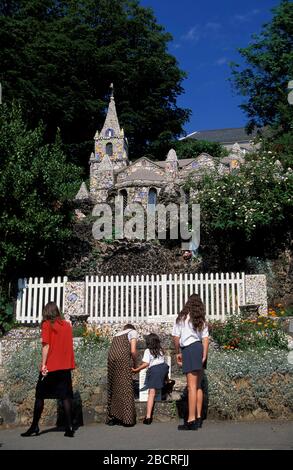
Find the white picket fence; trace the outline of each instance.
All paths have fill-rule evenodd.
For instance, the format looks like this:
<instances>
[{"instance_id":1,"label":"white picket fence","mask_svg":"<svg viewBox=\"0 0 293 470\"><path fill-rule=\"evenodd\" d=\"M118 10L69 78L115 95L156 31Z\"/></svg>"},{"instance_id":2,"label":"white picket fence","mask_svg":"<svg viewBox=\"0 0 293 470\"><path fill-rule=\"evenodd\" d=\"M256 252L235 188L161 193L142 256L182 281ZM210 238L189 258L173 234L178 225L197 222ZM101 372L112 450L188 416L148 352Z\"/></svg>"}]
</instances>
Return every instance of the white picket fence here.
<instances>
[{"instance_id":1,"label":"white picket fence","mask_svg":"<svg viewBox=\"0 0 293 470\"><path fill-rule=\"evenodd\" d=\"M103 322L108 323L129 321L133 322L148 321L172 321L192 293L198 293L206 306L206 315L208 319L224 321L227 314L239 313L239 306L245 304L245 273L212 273L210 274L188 274L132 276L96 276L86 277L86 287L85 310L91 322Z\"/></svg>"},{"instance_id":2,"label":"white picket fence","mask_svg":"<svg viewBox=\"0 0 293 470\"><path fill-rule=\"evenodd\" d=\"M16 305L16 321L23 323L40 323L42 319L42 311L47 302L52 301L56 302L61 311L64 311L65 299L65 285L67 281L67 277L62 277L52 278L50 282L44 282L44 278L40 278L18 279L18 295Z\"/></svg>"},{"instance_id":3,"label":"white picket fence","mask_svg":"<svg viewBox=\"0 0 293 470\"><path fill-rule=\"evenodd\" d=\"M232 313L239 313L239 306L245 305L245 273L216 273L200 274L181 274L134 276L86 276L84 284L84 312L78 312L88 316L90 322L105 323L152 321L173 321L175 317L182 308L189 296L193 293L199 294L205 305L207 319L225 321L226 316ZM40 323L42 318L42 311L45 304L49 301L55 301L61 310L66 313L65 287L67 282L67 277L58 277L46 282L41 278L20 279L18 283L18 296L16 304L16 321L23 323Z\"/></svg>"}]
</instances>

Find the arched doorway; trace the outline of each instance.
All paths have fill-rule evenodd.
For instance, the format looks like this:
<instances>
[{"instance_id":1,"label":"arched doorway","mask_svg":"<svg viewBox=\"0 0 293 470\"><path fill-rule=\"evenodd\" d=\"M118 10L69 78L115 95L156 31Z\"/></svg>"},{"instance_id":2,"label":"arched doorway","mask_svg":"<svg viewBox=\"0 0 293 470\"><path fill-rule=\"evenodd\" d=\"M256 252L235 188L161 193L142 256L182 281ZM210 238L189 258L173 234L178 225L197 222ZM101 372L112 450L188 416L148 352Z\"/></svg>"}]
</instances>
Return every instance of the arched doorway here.
<instances>
[{"instance_id":1,"label":"arched doorway","mask_svg":"<svg viewBox=\"0 0 293 470\"><path fill-rule=\"evenodd\" d=\"M150 210L154 210L156 206L157 202L157 190L155 188L151 188L149 189L148 198L148 207Z\"/></svg>"},{"instance_id":2,"label":"arched doorway","mask_svg":"<svg viewBox=\"0 0 293 470\"><path fill-rule=\"evenodd\" d=\"M106 146L106 153L108 156L112 156L113 154L113 144L111 143L107 143Z\"/></svg>"}]
</instances>

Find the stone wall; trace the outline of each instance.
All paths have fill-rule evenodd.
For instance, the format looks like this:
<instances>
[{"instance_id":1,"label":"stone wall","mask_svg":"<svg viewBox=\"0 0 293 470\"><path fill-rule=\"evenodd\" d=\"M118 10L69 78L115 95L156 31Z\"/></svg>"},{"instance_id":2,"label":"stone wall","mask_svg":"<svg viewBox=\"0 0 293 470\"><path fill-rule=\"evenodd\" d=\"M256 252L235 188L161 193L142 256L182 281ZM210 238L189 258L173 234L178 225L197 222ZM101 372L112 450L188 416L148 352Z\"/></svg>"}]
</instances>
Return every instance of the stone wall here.
<instances>
[{"instance_id":1,"label":"stone wall","mask_svg":"<svg viewBox=\"0 0 293 470\"><path fill-rule=\"evenodd\" d=\"M208 364L203 383L205 402L204 409L208 419L292 419L292 375L286 362L286 352L278 351L268 351L262 360L263 353L258 355L253 352L245 358L247 352L221 353L211 341ZM0 415L4 426L21 425L26 426L30 425L34 401L35 381L25 388L21 381L15 381L8 390L5 379L5 367L10 355L23 345L23 341L29 341L33 349L39 341L40 328L23 328L10 332L0 343L4 342L2 362L0 366ZM86 377L81 374L82 368L77 360L77 368L73 373L73 387L74 391L73 416L76 425L105 422L107 394L107 373L105 361L101 364L95 352L89 349L85 359L86 369ZM156 404L154 418L157 422L177 420L182 418L187 405L186 379L176 364L172 340L170 336L171 324L156 325L155 331L159 334L166 353L172 357L172 377L176 382L172 393ZM61 405L54 400L46 400L45 407L41 422L41 427L63 425L63 415ZM153 329L153 325L137 324L140 339L138 345L140 361L144 346L143 336ZM141 421L145 414L145 403L136 400L137 420ZM122 325L111 325L110 337L122 329ZM133 380L137 398L138 396L138 380ZM74 344L76 349L82 338L75 338ZM33 370L37 365L36 357L30 366ZM22 364L25 370L27 355ZM283 355L282 362L278 360L278 355ZM35 370L32 375L37 377ZM94 374L94 381L90 378Z\"/></svg>"}]
</instances>

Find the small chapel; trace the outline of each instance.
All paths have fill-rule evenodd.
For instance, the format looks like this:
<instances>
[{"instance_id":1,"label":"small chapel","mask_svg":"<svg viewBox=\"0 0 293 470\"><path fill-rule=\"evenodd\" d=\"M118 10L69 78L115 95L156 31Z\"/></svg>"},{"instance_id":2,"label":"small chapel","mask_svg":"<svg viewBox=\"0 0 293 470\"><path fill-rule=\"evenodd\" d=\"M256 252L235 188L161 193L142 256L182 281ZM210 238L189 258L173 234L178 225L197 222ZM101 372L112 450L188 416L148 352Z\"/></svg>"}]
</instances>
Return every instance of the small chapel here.
<instances>
[{"instance_id":1,"label":"small chapel","mask_svg":"<svg viewBox=\"0 0 293 470\"><path fill-rule=\"evenodd\" d=\"M236 141L231 149L228 156L221 159L215 158L211 155L204 153L192 158L178 159L174 149L170 149L165 159L161 161L154 161L144 156L134 161L130 161L128 155L128 142L123 130L120 126L116 109L112 84L110 100L105 121L101 131L97 131L94 137L94 150L91 154L89 162L90 168L90 178L89 189L83 182L75 198L77 200L90 199L92 203L107 202L110 190L115 189L119 197L123 198L123 207L130 203L141 203L145 209L150 205L156 205L160 192L176 185L180 190L183 202L187 202L188 196L182 188L189 175L199 179L204 172L211 171L223 174L234 170L244 163L244 153Z\"/></svg>"}]
</instances>

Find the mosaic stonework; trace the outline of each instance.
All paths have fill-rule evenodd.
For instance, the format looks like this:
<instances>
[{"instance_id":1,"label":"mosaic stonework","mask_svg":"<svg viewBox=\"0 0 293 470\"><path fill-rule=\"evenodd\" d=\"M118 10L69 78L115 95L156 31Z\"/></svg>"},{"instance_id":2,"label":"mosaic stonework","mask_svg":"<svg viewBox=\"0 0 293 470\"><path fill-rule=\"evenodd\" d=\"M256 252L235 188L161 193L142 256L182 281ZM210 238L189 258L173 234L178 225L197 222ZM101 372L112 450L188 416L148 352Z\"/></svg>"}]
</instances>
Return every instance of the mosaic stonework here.
<instances>
[{"instance_id":1,"label":"mosaic stonework","mask_svg":"<svg viewBox=\"0 0 293 470\"><path fill-rule=\"evenodd\" d=\"M65 297L64 312L67 317L83 315L85 314L85 282L67 282L65 286Z\"/></svg>"},{"instance_id":2,"label":"mosaic stonework","mask_svg":"<svg viewBox=\"0 0 293 470\"><path fill-rule=\"evenodd\" d=\"M259 310L259 315L267 315L268 311L267 296L267 292L266 275L245 275L245 304L247 305L251 304L260 305Z\"/></svg>"},{"instance_id":3,"label":"mosaic stonework","mask_svg":"<svg viewBox=\"0 0 293 470\"><path fill-rule=\"evenodd\" d=\"M206 153L179 160L174 149L170 149L164 161L154 161L146 156L140 158L132 163L128 157L128 143L118 119L112 89L107 115L101 132L97 131L94 137L94 151L91 155L89 162L90 166L90 186L88 196L93 202L107 202L110 189L115 189L119 192L126 190L128 195L127 203L140 202L146 209L148 202L148 194L151 189L156 189L157 193L171 182L180 186L184 185L188 177L192 174L193 179L200 179L205 172L215 171L222 175L229 172L238 167L244 162L243 154L238 144L234 145L230 151L230 155L219 160ZM84 182L75 199L85 198L86 194ZM142 195L142 191L147 193Z\"/></svg>"}]
</instances>

